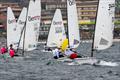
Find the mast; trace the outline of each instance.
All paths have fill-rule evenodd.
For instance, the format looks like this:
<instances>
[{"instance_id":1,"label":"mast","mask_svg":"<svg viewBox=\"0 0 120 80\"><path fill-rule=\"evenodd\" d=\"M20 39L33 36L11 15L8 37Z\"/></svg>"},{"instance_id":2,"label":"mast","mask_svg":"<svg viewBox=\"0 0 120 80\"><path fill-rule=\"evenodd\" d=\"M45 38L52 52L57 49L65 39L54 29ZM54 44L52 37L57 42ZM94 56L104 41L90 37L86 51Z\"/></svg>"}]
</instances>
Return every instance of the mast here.
<instances>
[{"instance_id":1,"label":"mast","mask_svg":"<svg viewBox=\"0 0 120 80\"><path fill-rule=\"evenodd\" d=\"M24 51L25 49L24 48L25 44L24 46L25 42L25 37L26 27L26 23L25 21L25 26L23 32L24 33L23 36L23 47L22 56L24 56Z\"/></svg>"},{"instance_id":2,"label":"mast","mask_svg":"<svg viewBox=\"0 0 120 80\"><path fill-rule=\"evenodd\" d=\"M26 21L26 18L27 14L26 16L27 12L27 8L24 7L22 10L17 22L17 26L18 28L17 28L19 32L19 37L18 35L19 39L18 40L17 51L18 53L19 47L21 47L20 45L21 43L21 39L23 42L23 34ZM19 28L21 28L22 26L22 29Z\"/></svg>"},{"instance_id":3,"label":"mast","mask_svg":"<svg viewBox=\"0 0 120 80\"><path fill-rule=\"evenodd\" d=\"M17 51L18 53L20 43L22 36L22 35L24 31L24 27L26 26L24 26L21 32L20 37L18 44Z\"/></svg>"},{"instance_id":4,"label":"mast","mask_svg":"<svg viewBox=\"0 0 120 80\"><path fill-rule=\"evenodd\" d=\"M68 22L68 0L66 0L66 17L67 29L67 33L66 37L68 38L68 48L70 46L69 41L69 35Z\"/></svg>"},{"instance_id":5,"label":"mast","mask_svg":"<svg viewBox=\"0 0 120 80\"><path fill-rule=\"evenodd\" d=\"M91 57L95 56L94 55L94 43L95 31L96 27L97 17L99 5L100 0L98 0L98 4L96 12L96 15L94 28L93 30L94 30L92 41L92 45L91 52Z\"/></svg>"},{"instance_id":6,"label":"mast","mask_svg":"<svg viewBox=\"0 0 120 80\"><path fill-rule=\"evenodd\" d=\"M22 56L24 56L24 52L25 48L24 50L25 44L24 46L25 42L25 38L26 26L27 20L28 16L27 18L28 14L28 12L29 8L28 10L29 6L27 9L26 18L25 25L24 25L22 33L23 33L23 47ZM30 3L29 2L29 4L30 4ZM21 37L22 37L22 36L21 35Z\"/></svg>"}]
</instances>

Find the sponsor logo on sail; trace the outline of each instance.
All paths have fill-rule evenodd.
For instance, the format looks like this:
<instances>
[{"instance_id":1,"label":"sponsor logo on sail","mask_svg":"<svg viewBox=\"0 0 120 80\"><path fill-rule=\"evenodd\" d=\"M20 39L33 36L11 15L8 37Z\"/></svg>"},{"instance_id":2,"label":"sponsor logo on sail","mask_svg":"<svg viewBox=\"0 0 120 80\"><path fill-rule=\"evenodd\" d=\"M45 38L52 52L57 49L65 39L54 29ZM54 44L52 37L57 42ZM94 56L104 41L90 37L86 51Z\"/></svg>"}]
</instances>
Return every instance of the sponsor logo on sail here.
<instances>
[{"instance_id":1,"label":"sponsor logo on sail","mask_svg":"<svg viewBox=\"0 0 120 80\"><path fill-rule=\"evenodd\" d=\"M56 27L55 30L56 33L62 33L62 27Z\"/></svg>"},{"instance_id":2,"label":"sponsor logo on sail","mask_svg":"<svg viewBox=\"0 0 120 80\"><path fill-rule=\"evenodd\" d=\"M109 41L103 38L101 38L99 45L108 45Z\"/></svg>"},{"instance_id":3,"label":"sponsor logo on sail","mask_svg":"<svg viewBox=\"0 0 120 80\"><path fill-rule=\"evenodd\" d=\"M22 25L26 24L25 23L25 21L19 20L19 22L18 23Z\"/></svg>"},{"instance_id":4,"label":"sponsor logo on sail","mask_svg":"<svg viewBox=\"0 0 120 80\"><path fill-rule=\"evenodd\" d=\"M61 25L62 23L62 21L58 21L60 22L53 21L53 25Z\"/></svg>"},{"instance_id":5,"label":"sponsor logo on sail","mask_svg":"<svg viewBox=\"0 0 120 80\"><path fill-rule=\"evenodd\" d=\"M33 16L35 17L28 16L28 21L40 20L40 16Z\"/></svg>"},{"instance_id":6,"label":"sponsor logo on sail","mask_svg":"<svg viewBox=\"0 0 120 80\"><path fill-rule=\"evenodd\" d=\"M8 20L8 23L11 24L16 22L16 19L12 19L14 20Z\"/></svg>"}]
</instances>

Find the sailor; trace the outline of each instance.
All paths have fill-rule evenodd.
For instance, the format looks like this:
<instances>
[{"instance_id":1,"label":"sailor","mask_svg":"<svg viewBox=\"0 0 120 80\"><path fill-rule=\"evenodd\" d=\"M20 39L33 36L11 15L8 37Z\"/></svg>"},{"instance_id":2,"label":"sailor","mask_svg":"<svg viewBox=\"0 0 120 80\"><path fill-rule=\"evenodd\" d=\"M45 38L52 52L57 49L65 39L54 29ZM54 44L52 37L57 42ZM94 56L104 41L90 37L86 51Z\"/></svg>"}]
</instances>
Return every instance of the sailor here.
<instances>
[{"instance_id":1,"label":"sailor","mask_svg":"<svg viewBox=\"0 0 120 80\"><path fill-rule=\"evenodd\" d=\"M51 51L53 50L49 47L45 47L45 51Z\"/></svg>"},{"instance_id":2,"label":"sailor","mask_svg":"<svg viewBox=\"0 0 120 80\"><path fill-rule=\"evenodd\" d=\"M2 57L5 61L7 58L7 50L5 46L6 45L3 45L0 50L0 51L2 55Z\"/></svg>"},{"instance_id":3,"label":"sailor","mask_svg":"<svg viewBox=\"0 0 120 80\"><path fill-rule=\"evenodd\" d=\"M0 50L1 52L1 54L5 54L7 51L7 50L4 45L3 45Z\"/></svg>"},{"instance_id":4,"label":"sailor","mask_svg":"<svg viewBox=\"0 0 120 80\"><path fill-rule=\"evenodd\" d=\"M58 59L59 58L64 57L61 52L61 48L60 47L56 48L54 51L53 49L53 53L54 59Z\"/></svg>"},{"instance_id":5,"label":"sailor","mask_svg":"<svg viewBox=\"0 0 120 80\"><path fill-rule=\"evenodd\" d=\"M44 45L45 51L52 51L52 49L51 48L46 46L46 42Z\"/></svg>"},{"instance_id":6,"label":"sailor","mask_svg":"<svg viewBox=\"0 0 120 80\"><path fill-rule=\"evenodd\" d=\"M13 58L15 54L15 49L14 51L13 46L14 45L10 44L9 54L11 58Z\"/></svg>"},{"instance_id":7,"label":"sailor","mask_svg":"<svg viewBox=\"0 0 120 80\"><path fill-rule=\"evenodd\" d=\"M74 48L68 48L66 49L64 54L70 58L70 59L81 58L83 56L78 55L76 51L75 52Z\"/></svg>"}]
</instances>

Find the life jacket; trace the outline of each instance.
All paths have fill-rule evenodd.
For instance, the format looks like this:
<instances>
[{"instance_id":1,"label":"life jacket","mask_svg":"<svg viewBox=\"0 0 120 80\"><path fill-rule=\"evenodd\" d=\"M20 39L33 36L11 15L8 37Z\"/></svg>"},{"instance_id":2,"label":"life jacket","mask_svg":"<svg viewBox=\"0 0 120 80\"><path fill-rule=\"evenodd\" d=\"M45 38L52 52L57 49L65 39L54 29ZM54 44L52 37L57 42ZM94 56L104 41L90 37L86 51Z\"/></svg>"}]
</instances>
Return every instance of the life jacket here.
<instances>
[{"instance_id":1,"label":"life jacket","mask_svg":"<svg viewBox=\"0 0 120 80\"><path fill-rule=\"evenodd\" d=\"M12 49L10 49L9 54L11 57L14 57L15 53L16 52Z\"/></svg>"},{"instance_id":2,"label":"life jacket","mask_svg":"<svg viewBox=\"0 0 120 80\"><path fill-rule=\"evenodd\" d=\"M2 47L1 50L1 54L7 53L5 52L7 51L6 48Z\"/></svg>"},{"instance_id":3,"label":"life jacket","mask_svg":"<svg viewBox=\"0 0 120 80\"><path fill-rule=\"evenodd\" d=\"M73 53L70 55L70 59L78 58L76 57L78 56L77 53Z\"/></svg>"}]
</instances>

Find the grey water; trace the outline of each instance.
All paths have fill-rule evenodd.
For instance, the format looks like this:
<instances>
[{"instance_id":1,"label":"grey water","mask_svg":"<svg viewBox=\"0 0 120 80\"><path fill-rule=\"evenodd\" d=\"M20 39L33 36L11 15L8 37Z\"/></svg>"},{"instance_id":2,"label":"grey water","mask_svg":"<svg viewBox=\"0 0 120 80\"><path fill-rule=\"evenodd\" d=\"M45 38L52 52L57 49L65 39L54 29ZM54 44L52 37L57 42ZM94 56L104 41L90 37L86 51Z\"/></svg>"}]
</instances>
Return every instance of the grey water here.
<instances>
[{"instance_id":1,"label":"grey water","mask_svg":"<svg viewBox=\"0 0 120 80\"><path fill-rule=\"evenodd\" d=\"M47 52L43 52L41 51L44 47L43 48L43 44L39 44L38 49L33 51L27 52L26 51L24 56L16 57L13 59L9 58L7 61L5 60L0 56L0 80L120 80L120 66L113 67L103 66L82 65L75 65L69 66L71 65L66 65L66 64L62 62L58 62L57 60L53 59L52 53ZM94 57L108 61L119 62L120 62L120 42L115 42L111 48L101 51L95 51L94 53ZM77 50L81 55L90 56L91 48L91 43L81 43L81 44ZM0 42L4 43L4 40L2 39L0 39Z\"/></svg>"}]
</instances>

